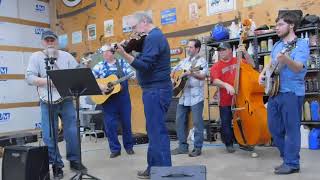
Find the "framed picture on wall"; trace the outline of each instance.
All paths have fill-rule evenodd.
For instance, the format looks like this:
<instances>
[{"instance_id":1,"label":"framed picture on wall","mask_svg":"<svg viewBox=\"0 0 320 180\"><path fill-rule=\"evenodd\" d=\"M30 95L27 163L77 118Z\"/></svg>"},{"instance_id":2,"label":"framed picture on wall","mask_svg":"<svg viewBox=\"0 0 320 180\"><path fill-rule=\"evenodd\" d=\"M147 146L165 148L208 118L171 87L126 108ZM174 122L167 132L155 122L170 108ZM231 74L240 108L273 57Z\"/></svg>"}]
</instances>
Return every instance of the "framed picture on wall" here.
<instances>
[{"instance_id":1,"label":"framed picture on wall","mask_svg":"<svg viewBox=\"0 0 320 180\"><path fill-rule=\"evenodd\" d=\"M88 40L95 40L96 38L96 24L91 24L87 26Z\"/></svg>"},{"instance_id":2,"label":"framed picture on wall","mask_svg":"<svg viewBox=\"0 0 320 180\"><path fill-rule=\"evenodd\" d=\"M231 11L236 9L236 0L207 0L207 14L208 16L220 13Z\"/></svg>"},{"instance_id":3,"label":"framed picture on wall","mask_svg":"<svg viewBox=\"0 0 320 180\"><path fill-rule=\"evenodd\" d=\"M114 26L113 19L108 20L104 21L104 37L110 37L114 35Z\"/></svg>"}]
</instances>

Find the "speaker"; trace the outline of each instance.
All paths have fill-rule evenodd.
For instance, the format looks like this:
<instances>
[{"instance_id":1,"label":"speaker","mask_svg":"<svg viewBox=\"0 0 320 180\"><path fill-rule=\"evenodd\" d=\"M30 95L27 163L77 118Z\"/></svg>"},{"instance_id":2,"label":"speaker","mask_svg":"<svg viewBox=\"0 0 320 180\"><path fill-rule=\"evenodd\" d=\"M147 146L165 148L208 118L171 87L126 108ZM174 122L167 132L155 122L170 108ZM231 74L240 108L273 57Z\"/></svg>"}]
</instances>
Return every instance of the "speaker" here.
<instances>
[{"instance_id":1,"label":"speaker","mask_svg":"<svg viewBox=\"0 0 320 180\"><path fill-rule=\"evenodd\" d=\"M2 180L49 180L50 178L49 167L48 150L47 146L9 146L4 148L4 152L2 164Z\"/></svg>"}]
</instances>

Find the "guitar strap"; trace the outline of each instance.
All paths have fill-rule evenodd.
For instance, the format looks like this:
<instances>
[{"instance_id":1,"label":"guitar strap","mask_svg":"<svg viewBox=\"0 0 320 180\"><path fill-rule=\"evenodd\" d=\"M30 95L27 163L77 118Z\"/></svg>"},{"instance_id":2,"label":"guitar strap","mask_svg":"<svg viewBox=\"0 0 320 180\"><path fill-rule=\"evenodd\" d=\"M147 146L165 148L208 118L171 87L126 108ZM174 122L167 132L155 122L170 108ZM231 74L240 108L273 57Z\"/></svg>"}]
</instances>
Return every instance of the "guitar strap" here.
<instances>
[{"instance_id":1,"label":"guitar strap","mask_svg":"<svg viewBox=\"0 0 320 180\"><path fill-rule=\"evenodd\" d=\"M123 69L124 68L121 68L120 64L118 59L116 59L116 63L117 71L118 78L122 78L124 76ZM123 66L123 63L122 64Z\"/></svg>"}]
</instances>

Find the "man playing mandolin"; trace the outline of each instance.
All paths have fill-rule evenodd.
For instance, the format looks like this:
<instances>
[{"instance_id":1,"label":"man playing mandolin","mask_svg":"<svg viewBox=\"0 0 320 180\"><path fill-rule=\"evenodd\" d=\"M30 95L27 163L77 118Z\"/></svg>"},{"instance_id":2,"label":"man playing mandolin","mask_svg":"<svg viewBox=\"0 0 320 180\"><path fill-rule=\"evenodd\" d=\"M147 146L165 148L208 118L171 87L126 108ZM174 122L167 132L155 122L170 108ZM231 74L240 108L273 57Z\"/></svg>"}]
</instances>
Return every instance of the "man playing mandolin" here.
<instances>
[{"instance_id":1,"label":"man playing mandolin","mask_svg":"<svg viewBox=\"0 0 320 180\"><path fill-rule=\"evenodd\" d=\"M203 119L204 93L204 81L207 74L208 69L206 60L202 57L200 57L199 53L201 46L201 42L197 39L192 39L188 41L187 49L187 53L189 57L179 62L179 64L173 68L172 73L174 73L181 70L184 71L180 78L187 78L186 83L181 92L181 96L177 105L176 120L176 124L177 134L179 142L179 147L171 151L172 155L183 154L187 154L191 157L195 157L201 155L201 151L203 144L203 134L204 124ZM194 134L194 146L193 150L189 153L186 132L186 127L188 119L188 114L191 110L192 114L193 125L195 129Z\"/></svg>"},{"instance_id":2,"label":"man playing mandolin","mask_svg":"<svg viewBox=\"0 0 320 180\"><path fill-rule=\"evenodd\" d=\"M127 79L121 83L121 91L118 93L112 95L102 104L103 108L104 116L104 124L105 132L107 136L111 153L109 158L114 158L121 155L121 146L118 139L117 128L118 130L118 122L120 119L120 124L122 125L123 145L128 155L134 154L133 147L133 141L131 127L131 103ZM101 49L103 52L104 61L101 62L94 66L92 72L96 78L105 78L112 75L116 75L120 78L133 73L133 71L129 64L124 60L120 60L115 59L114 54L114 49L109 45L104 45ZM106 94L111 93L114 88L110 84L99 84L100 90Z\"/></svg>"},{"instance_id":3,"label":"man playing mandolin","mask_svg":"<svg viewBox=\"0 0 320 180\"><path fill-rule=\"evenodd\" d=\"M279 15L276 21L276 32L280 40L274 44L271 54L272 60L269 65L264 68L259 77L259 83L264 84L266 71L274 64L279 63L281 68L279 73L280 79L279 93L273 96L269 96L267 109L268 115L268 124L274 143L277 147L284 162L280 166L276 167L274 172L277 174L289 174L299 172L300 168L299 157L300 147L300 124L302 113L302 106L304 101L305 89L305 83L304 78L306 74L307 61L309 57L309 46L306 40L299 38L294 34L299 22L299 18L291 12L286 12L286 13ZM288 48L292 41L296 41L293 49L286 53L283 53L283 50Z\"/></svg>"}]
</instances>

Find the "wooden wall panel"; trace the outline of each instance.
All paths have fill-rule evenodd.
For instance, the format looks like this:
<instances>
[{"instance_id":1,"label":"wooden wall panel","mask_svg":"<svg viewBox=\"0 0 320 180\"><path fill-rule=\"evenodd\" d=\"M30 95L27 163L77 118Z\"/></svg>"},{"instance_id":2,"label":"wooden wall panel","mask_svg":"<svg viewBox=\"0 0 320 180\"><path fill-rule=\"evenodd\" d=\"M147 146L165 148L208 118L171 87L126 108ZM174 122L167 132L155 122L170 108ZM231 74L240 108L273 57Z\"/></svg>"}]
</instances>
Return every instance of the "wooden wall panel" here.
<instances>
[{"instance_id":1,"label":"wooden wall panel","mask_svg":"<svg viewBox=\"0 0 320 180\"><path fill-rule=\"evenodd\" d=\"M258 27L265 24L269 25L273 25L279 9L302 9L304 13L317 14L320 6L320 1L316 0L264 0L261 4L251 7L243 7L244 0L236 0L236 10L215 15L207 16L206 4L207 0L138 0L129 0L121 1L119 9L117 9L118 0L107 0L110 11L104 5L105 0L84 0L79 5L73 8L67 7L60 1L56 1L57 14L60 15L76 11L89 5L96 2L96 6L80 14L65 18L61 18L57 20L58 24L56 27L59 34L68 34L68 50L78 52L78 57L85 52L94 51L102 45L98 38L103 36L103 23L105 20L114 19L114 32L115 36L108 38L104 38L102 42L114 42L123 40L128 34L122 32L122 17L133 13L137 11L148 10L152 10L153 19L155 24L162 29L164 33L170 33L193 28L234 20L240 11L242 18L252 18ZM141 90L135 86L130 86L131 98L133 106L132 120L134 132L145 132L145 127L144 116L142 112ZM160 11L170 8L176 8L177 14L177 23L168 25L161 25L160 20ZM195 38L203 36L208 36L209 32L200 34L184 36L185 37L176 37L168 38L171 48L181 47L180 41L191 38ZM189 20L188 8L189 3L197 2L199 9L199 18L195 20ZM87 41L86 24L96 24L97 30L97 39L93 41ZM82 30L83 37L83 43L71 45L71 32ZM211 117L218 117L217 109L213 108L214 110ZM205 105L204 118L207 119L207 102ZM185 58L183 53L174 57Z\"/></svg>"}]
</instances>

